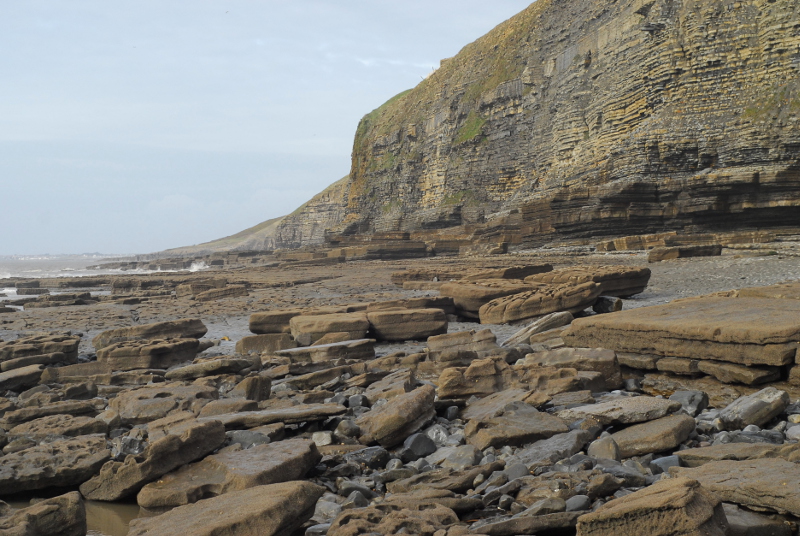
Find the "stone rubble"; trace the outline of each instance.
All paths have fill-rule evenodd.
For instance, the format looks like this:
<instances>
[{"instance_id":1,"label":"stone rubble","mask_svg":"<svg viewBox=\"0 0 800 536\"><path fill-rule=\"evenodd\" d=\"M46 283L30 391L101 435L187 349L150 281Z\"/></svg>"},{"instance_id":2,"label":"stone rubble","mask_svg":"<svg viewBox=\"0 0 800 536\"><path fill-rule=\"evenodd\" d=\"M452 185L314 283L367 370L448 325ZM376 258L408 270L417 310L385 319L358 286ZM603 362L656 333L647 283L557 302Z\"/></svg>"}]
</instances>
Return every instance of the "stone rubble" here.
<instances>
[{"instance_id":1,"label":"stone rubble","mask_svg":"<svg viewBox=\"0 0 800 536\"><path fill-rule=\"evenodd\" d=\"M798 358L800 314L795 298L732 296L681 300L662 306L598 314L591 310L596 293L578 309L562 302L559 308L500 338L484 326L453 329L474 316L492 293L515 291L498 300L527 299L529 285L579 289L585 284L613 296L640 292L651 276L648 269L552 270L520 266L476 272L441 288L445 297L255 312L250 319L251 336L222 348L200 342L206 326L198 319L116 329L97 335L96 357L41 362L0 372L0 497L8 499L24 491L48 494L79 489L21 510L0 509L0 527L31 526L30 534L47 534L54 522L68 534L86 533L82 500L109 501L135 500L150 517L132 521L129 534L253 534L338 535L414 533L441 536L543 534L611 535L646 534L790 534L800 519L800 403L787 380ZM3 361L70 353L80 337L42 334L3 343ZM224 287L184 290L181 300ZM1 375L9 372L27 378L15 382ZM671 346L656 337L678 341Z\"/></svg>"}]
</instances>

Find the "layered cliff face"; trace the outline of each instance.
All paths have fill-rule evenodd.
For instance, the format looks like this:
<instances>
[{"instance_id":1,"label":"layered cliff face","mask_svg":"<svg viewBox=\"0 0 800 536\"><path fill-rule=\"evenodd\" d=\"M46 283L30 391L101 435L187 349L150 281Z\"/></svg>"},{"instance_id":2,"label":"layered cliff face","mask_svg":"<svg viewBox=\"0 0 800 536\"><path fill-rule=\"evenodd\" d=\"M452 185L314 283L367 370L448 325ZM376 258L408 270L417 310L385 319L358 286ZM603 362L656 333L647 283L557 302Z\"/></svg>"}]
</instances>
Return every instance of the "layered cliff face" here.
<instances>
[{"instance_id":1,"label":"layered cliff face","mask_svg":"<svg viewBox=\"0 0 800 536\"><path fill-rule=\"evenodd\" d=\"M414 89L396 97L363 118L356 133L350 178L338 184L329 201L307 206L282 223L275 243L285 246L319 242L322 225L344 235L391 231L422 231L463 226L481 236L511 232L515 242L536 243L552 238L632 234L673 230L690 232L789 226L800 227L800 4L792 0L572 0L541 0L465 48Z\"/></svg>"}]
</instances>

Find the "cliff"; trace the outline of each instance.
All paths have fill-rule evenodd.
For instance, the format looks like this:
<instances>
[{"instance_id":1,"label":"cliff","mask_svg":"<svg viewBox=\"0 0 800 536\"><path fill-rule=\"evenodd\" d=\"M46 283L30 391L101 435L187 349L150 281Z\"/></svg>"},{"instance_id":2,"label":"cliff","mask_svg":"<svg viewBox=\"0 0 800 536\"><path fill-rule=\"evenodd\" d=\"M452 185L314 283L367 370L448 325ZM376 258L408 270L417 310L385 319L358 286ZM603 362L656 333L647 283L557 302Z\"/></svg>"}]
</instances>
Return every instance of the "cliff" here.
<instances>
[{"instance_id":1,"label":"cliff","mask_svg":"<svg viewBox=\"0 0 800 536\"><path fill-rule=\"evenodd\" d=\"M417 238L444 232L468 234L478 241L504 240L531 245L556 238L574 238L676 231L693 232L800 227L800 139L797 120L800 115L800 4L790 0L576 0L572 1L540 0L465 48L415 88L396 97L363 118L356 131L350 176L279 224L275 238L277 247L319 243L325 227L343 236L410 230Z\"/></svg>"}]
</instances>

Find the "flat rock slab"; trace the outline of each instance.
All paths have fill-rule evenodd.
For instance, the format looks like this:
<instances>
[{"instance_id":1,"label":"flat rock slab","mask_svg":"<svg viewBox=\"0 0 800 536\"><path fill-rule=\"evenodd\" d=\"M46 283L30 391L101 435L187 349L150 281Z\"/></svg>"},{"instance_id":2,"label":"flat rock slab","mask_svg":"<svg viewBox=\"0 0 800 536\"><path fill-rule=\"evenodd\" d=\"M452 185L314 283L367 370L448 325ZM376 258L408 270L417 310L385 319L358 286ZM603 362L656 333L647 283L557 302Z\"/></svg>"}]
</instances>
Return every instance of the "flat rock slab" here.
<instances>
[{"instance_id":1,"label":"flat rock slab","mask_svg":"<svg viewBox=\"0 0 800 536\"><path fill-rule=\"evenodd\" d=\"M448 468L444 468L418 474L408 478L387 483L387 490L393 494L410 492L420 490L427 492L431 490L447 490L457 493L465 493L468 489L473 489L475 480L479 475L486 477L490 475L495 471L501 471L505 465L502 461L493 463L458 471Z\"/></svg>"},{"instance_id":2,"label":"flat rock slab","mask_svg":"<svg viewBox=\"0 0 800 536\"><path fill-rule=\"evenodd\" d=\"M751 444L745 443L729 443L706 447L680 450L675 453L681 461L681 465L687 467L698 467L714 461L739 461L769 458L780 458L789 459L795 452L800 454L800 445L779 445L760 443Z\"/></svg>"},{"instance_id":3,"label":"flat rock slab","mask_svg":"<svg viewBox=\"0 0 800 536\"><path fill-rule=\"evenodd\" d=\"M338 404L306 404L283 408L219 415L206 419L220 421L227 430L245 429L277 423L292 424L324 420L330 417L345 413L347 408Z\"/></svg>"},{"instance_id":4,"label":"flat rock slab","mask_svg":"<svg viewBox=\"0 0 800 536\"><path fill-rule=\"evenodd\" d=\"M447 316L442 309L429 308L427 309L391 309L368 312L367 317L373 334L378 341L392 341L425 340L429 337L446 333L448 326Z\"/></svg>"},{"instance_id":5,"label":"flat rock slab","mask_svg":"<svg viewBox=\"0 0 800 536\"><path fill-rule=\"evenodd\" d=\"M481 324L503 324L537 317L556 312L565 312L576 313L592 306L600 295L600 286L593 282L587 282L578 284L543 284L533 290L526 291L493 299L479 308L479 316Z\"/></svg>"},{"instance_id":6,"label":"flat rock slab","mask_svg":"<svg viewBox=\"0 0 800 536\"><path fill-rule=\"evenodd\" d=\"M174 339L189 338L199 339L206 334L207 329L200 319L183 319L171 321L161 322L115 329L105 331L97 335L92 341L93 346L98 350L115 343L137 340Z\"/></svg>"},{"instance_id":7,"label":"flat rock slab","mask_svg":"<svg viewBox=\"0 0 800 536\"><path fill-rule=\"evenodd\" d=\"M695 420L690 416L682 414L664 417L653 421L631 426L611 436L619 447L619 454L623 458L661 452L675 448L686 440L695 428Z\"/></svg>"},{"instance_id":8,"label":"flat rock slab","mask_svg":"<svg viewBox=\"0 0 800 536\"><path fill-rule=\"evenodd\" d=\"M750 367L728 363L713 361L701 361L697 363L699 371L712 376L724 383L739 383L747 385L754 385L772 382L780 380L781 373L779 367Z\"/></svg>"},{"instance_id":9,"label":"flat rock slab","mask_svg":"<svg viewBox=\"0 0 800 536\"><path fill-rule=\"evenodd\" d=\"M761 287L752 287L739 289L737 293L739 297L753 297L779 299L789 299L800 300L800 282L796 281Z\"/></svg>"},{"instance_id":10,"label":"flat rock slab","mask_svg":"<svg viewBox=\"0 0 800 536\"><path fill-rule=\"evenodd\" d=\"M238 357L225 357L221 358L195 363L168 371L165 375L165 380L176 381L181 380L186 381L213 375L224 374L236 374L245 369L253 367L254 363L252 359Z\"/></svg>"},{"instance_id":11,"label":"flat rock slab","mask_svg":"<svg viewBox=\"0 0 800 536\"><path fill-rule=\"evenodd\" d=\"M527 447L518 450L506 460L508 466L520 463L530 467L542 464L550 464L573 455L582 450L591 439L593 434L584 430L573 430L566 433L556 435L547 439L538 441Z\"/></svg>"},{"instance_id":12,"label":"flat rock slab","mask_svg":"<svg viewBox=\"0 0 800 536\"><path fill-rule=\"evenodd\" d=\"M149 444L139 456L127 456L124 462L110 461L103 466L97 475L80 486L80 491L84 497L91 500L114 501L134 495L146 484L175 469L205 456L220 446L225 440L225 429L219 421L196 422L179 427L178 433L171 433Z\"/></svg>"},{"instance_id":13,"label":"flat rock slab","mask_svg":"<svg viewBox=\"0 0 800 536\"><path fill-rule=\"evenodd\" d=\"M364 444L377 443L386 448L392 447L404 441L406 437L418 430L435 416L434 400L435 396L435 389L429 385L425 385L410 392L396 397L386 404L364 413L355 423L363 430L359 441Z\"/></svg>"},{"instance_id":14,"label":"flat rock slab","mask_svg":"<svg viewBox=\"0 0 800 536\"><path fill-rule=\"evenodd\" d=\"M118 412L124 424L142 424L162 418L170 414L182 411L190 411L197 414L208 401L218 399L218 391L213 386L195 385L185 385L181 383L163 383L144 387L123 392L109 402L109 407Z\"/></svg>"},{"instance_id":15,"label":"flat rock slab","mask_svg":"<svg viewBox=\"0 0 800 536\"><path fill-rule=\"evenodd\" d=\"M29 536L47 535L70 536L85 536L87 531L86 509L79 492L71 492L64 495L42 500L26 508L10 511L8 515L0 516L0 534L7 536Z\"/></svg>"},{"instance_id":16,"label":"flat rock slab","mask_svg":"<svg viewBox=\"0 0 800 536\"><path fill-rule=\"evenodd\" d=\"M36 439L42 439L50 435L66 436L71 437L96 434L106 434L108 430L108 424L101 420L90 417L80 416L76 417L64 414L59 414L40 418L14 427L8 431L8 436L24 436Z\"/></svg>"},{"instance_id":17,"label":"flat rock slab","mask_svg":"<svg viewBox=\"0 0 800 536\"><path fill-rule=\"evenodd\" d=\"M658 419L681 409L681 403L676 401L646 396L636 396L634 397L621 397L612 401L576 407L558 412L561 418L570 421L575 421L587 417L592 417L605 426L613 423L626 424L633 424Z\"/></svg>"},{"instance_id":18,"label":"flat rock slab","mask_svg":"<svg viewBox=\"0 0 800 536\"><path fill-rule=\"evenodd\" d=\"M643 489L607 503L591 513L585 514L578 519L577 536L616 536L627 535L670 536L727 536L728 527L721 501L696 481L685 478L663 480Z\"/></svg>"},{"instance_id":19,"label":"flat rock slab","mask_svg":"<svg viewBox=\"0 0 800 536\"><path fill-rule=\"evenodd\" d=\"M711 298L682 299L671 303L575 320L562 337L569 346L609 348L616 351L722 361L745 365L760 365L783 366L794 362L800 339L800 300L776 300L760 298Z\"/></svg>"},{"instance_id":20,"label":"flat rock slab","mask_svg":"<svg viewBox=\"0 0 800 536\"><path fill-rule=\"evenodd\" d=\"M294 363L322 363L338 359L367 360L375 358L375 339L353 339L344 341L275 351L276 356L287 357Z\"/></svg>"},{"instance_id":21,"label":"flat rock slab","mask_svg":"<svg viewBox=\"0 0 800 536\"><path fill-rule=\"evenodd\" d=\"M568 427L563 420L547 413L541 412L523 402L517 402L509 405L499 415L489 418L476 419L470 420L464 430L469 444L476 446L479 450L484 450L489 447L501 447L507 445L518 446L554 436L569 431Z\"/></svg>"},{"instance_id":22,"label":"flat rock slab","mask_svg":"<svg viewBox=\"0 0 800 536\"><path fill-rule=\"evenodd\" d=\"M302 479L308 471L320 461L321 457L313 441L298 438L255 446L247 450L227 448L196 463L185 466L175 472L165 475L157 481L144 486L137 496L137 501L140 506L146 508L157 508L174 507L192 503L202 499L258 486Z\"/></svg>"},{"instance_id":23,"label":"flat rock slab","mask_svg":"<svg viewBox=\"0 0 800 536\"><path fill-rule=\"evenodd\" d=\"M695 468L670 467L670 474L697 480L705 488L717 495L721 500L756 509L764 509L780 513L789 513L800 517L800 464L781 459L774 458L740 461L725 461L711 462Z\"/></svg>"},{"instance_id":24,"label":"flat rock slab","mask_svg":"<svg viewBox=\"0 0 800 536\"><path fill-rule=\"evenodd\" d=\"M4 456L0 465L0 495L4 496L16 494L23 491L37 490L55 487L65 487L79 485L94 476L111 457L111 452L107 449L105 435L91 435L45 443L22 451Z\"/></svg>"},{"instance_id":25,"label":"flat rock slab","mask_svg":"<svg viewBox=\"0 0 800 536\"><path fill-rule=\"evenodd\" d=\"M126 371L138 369L165 369L187 361L191 361L196 357L199 347L199 340L192 338L185 338L181 339L160 339L139 341L137 340L113 343L97 351L97 362L106 365L113 371Z\"/></svg>"},{"instance_id":26,"label":"flat rock slab","mask_svg":"<svg viewBox=\"0 0 800 536\"><path fill-rule=\"evenodd\" d=\"M317 501L326 489L308 482L298 481L257 487L229 493L177 508L156 517L137 519L131 522L129 536L155 536L178 535L207 536L268 536L289 534L312 516Z\"/></svg>"},{"instance_id":27,"label":"flat rock slab","mask_svg":"<svg viewBox=\"0 0 800 536\"><path fill-rule=\"evenodd\" d=\"M584 512L562 512L542 515L513 517L499 521L493 521L487 524L474 524L469 531L476 534L485 534L491 536L516 536L522 534L535 534L575 527L579 517Z\"/></svg>"}]
</instances>

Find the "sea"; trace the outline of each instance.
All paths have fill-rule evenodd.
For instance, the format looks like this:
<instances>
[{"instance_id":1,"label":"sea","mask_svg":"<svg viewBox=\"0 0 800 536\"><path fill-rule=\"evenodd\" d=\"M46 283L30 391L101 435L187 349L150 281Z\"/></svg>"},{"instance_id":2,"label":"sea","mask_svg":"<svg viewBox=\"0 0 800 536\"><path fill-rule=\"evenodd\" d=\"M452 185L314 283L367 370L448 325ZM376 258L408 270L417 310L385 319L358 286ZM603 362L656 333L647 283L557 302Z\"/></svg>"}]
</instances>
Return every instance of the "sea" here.
<instances>
[{"instance_id":1,"label":"sea","mask_svg":"<svg viewBox=\"0 0 800 536\"><path fill-rule=\"evenodd\" d=\"M88 269L88 267L119 261L129 261L136 260L134 255L106 255L98 253L88 254L56 255L12 255L0 256L0 293L7 296L0 296L0 301L18 298L12 281L18 278L30 278L39 279L69 277L94 277L104 275L126 275L156 273L160 271L148 270L124 270L111 268L105 269ZM192 265L187 271L195 272L209 268L205 263L199 262ZM74 292L73 289L66 292Z\"/></svg>"}]
</instances>

